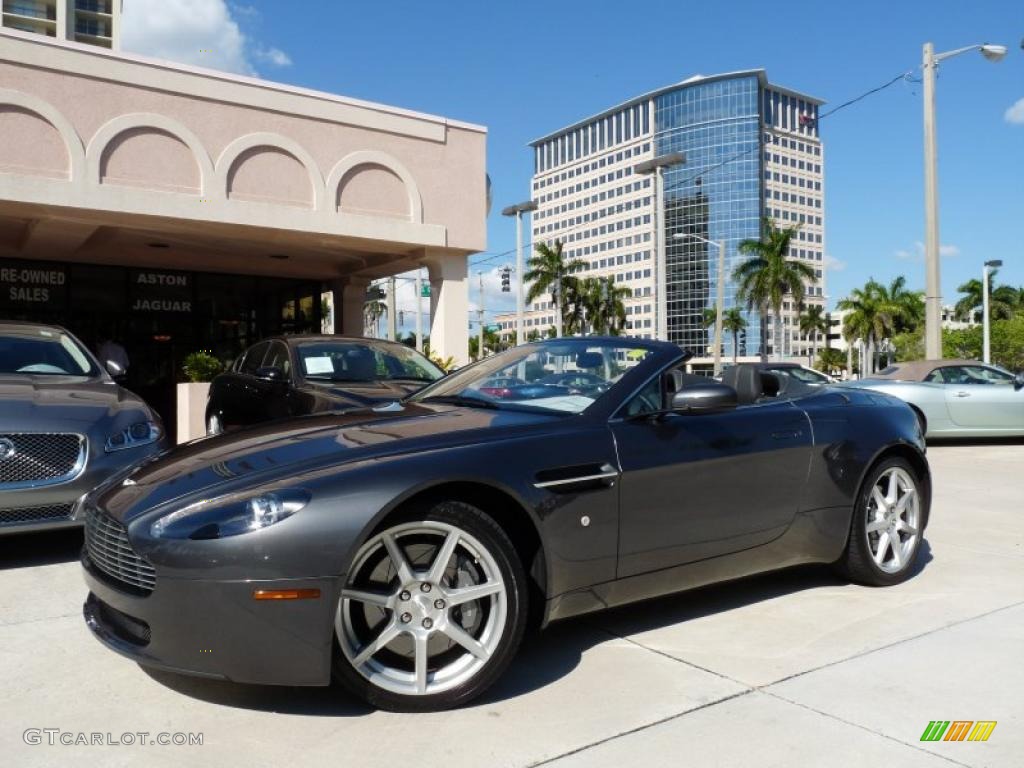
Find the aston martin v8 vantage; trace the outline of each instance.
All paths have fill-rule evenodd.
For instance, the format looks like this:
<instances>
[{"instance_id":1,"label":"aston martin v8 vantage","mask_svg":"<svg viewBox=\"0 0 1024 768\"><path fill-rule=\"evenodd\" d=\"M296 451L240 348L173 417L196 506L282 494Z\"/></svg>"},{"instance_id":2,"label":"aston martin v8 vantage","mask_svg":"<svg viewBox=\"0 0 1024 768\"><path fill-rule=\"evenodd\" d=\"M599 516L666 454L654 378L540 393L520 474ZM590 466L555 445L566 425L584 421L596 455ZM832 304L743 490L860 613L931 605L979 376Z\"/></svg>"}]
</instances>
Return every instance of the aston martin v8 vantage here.
<instances>
[{"instance_id":1,"label":"aston martin v8 vantage","mask_svg":"<svg viewBox=\"0 0 1024 768\"><path fill-rule=\"evenodd\" d=\"M912 576L928 519L931 483L919 421L907 404L881 393L832 387L771 384L757 366L735 366L721 383L685 374L686 353L668 343L618 338L578 338L526 344L467 367L399 401L278 422L191 442L99 489L83 501L87 537L81 559L88 588L84 619L100 643L144 665L238 682L324 686L333 678L377 707L410 712L464 705L492 685L509 664L527 628L612 606L804 562L831 563L853 580L870 585L891 585ZM567 388L560 373L600 378L607 386ZM514 387L488 394L495 379L515 379L531 390L520 399Z\"/></svg>"}]
</instances>

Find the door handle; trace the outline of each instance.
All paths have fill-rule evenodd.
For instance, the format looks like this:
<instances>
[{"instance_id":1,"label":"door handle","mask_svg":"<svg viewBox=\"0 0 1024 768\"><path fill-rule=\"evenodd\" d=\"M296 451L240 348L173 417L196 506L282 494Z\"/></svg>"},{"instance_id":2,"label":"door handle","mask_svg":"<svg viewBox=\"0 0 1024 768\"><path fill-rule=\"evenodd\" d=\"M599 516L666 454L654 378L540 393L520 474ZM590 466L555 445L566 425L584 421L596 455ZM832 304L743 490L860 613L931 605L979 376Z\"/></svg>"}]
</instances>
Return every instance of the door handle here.
<instances>
[{"instance_id":1,"label":"door handle","mask_svg":"<svg viewBox=\"0 0 1024 768\"><path fill-rule=\"evenodd\" d=\"M955 394L956 397L961 398L965 398L970 396L970 393L969 393L965 391L957 391Z\"/></svg>"},{"instance_id":2,"label":"door handle","mask_svg":"<svg viewBox=\"0 0 1024 768\"><path fill-rule=\"evenodd\" d=\"M771 433L772 439L780 440L796 438L802 435L802 430L783 430Z\"/></svg>"}]
</instances>

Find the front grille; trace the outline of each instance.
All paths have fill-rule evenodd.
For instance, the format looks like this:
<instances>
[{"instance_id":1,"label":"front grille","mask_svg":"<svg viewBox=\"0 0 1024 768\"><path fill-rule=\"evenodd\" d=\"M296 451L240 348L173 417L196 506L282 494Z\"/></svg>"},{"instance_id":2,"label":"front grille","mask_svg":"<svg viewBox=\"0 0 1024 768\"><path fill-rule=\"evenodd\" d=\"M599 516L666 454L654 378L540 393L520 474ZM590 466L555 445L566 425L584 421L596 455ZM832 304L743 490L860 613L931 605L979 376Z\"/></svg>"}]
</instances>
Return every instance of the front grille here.
<instances>
[{"instance_id":1,"label":"front grille","mask_svg":"<svg viewBox=\"0 0 1024 768\"><path fill-rule=\"evenodd\" d=\"M71 433L0 433L0 489L5 490L36 487L64 482L72 479L80 473L84 467L86 452L86 442L82 435Z\"/></svg>"},{"instance_id":2,"label":"front grille","mask_svg":"<svg viewBox=\"0 0 1024 768\"><path fill-rule=\"evenodd\" d=\"M85 546L89 559L94 566L118 585L126 585L134 591L141 591L148 594L154 589L156 578L153 566L134 552L128 540L126 529L120 523L94 507L86 508L85 533Z\"/></svg>"},{"instance_id":3,"label":"front grille","mask_svg":"<svg viewBox=\"0 0 1024 768\"><path fill-rule=\"evenodd\" d=\"M0 509L0 526L9 526L42 522L68 520L72 518L74 510L73 503L60 504L12 509Z\"/></svg>"},{"instance_id":4,"label":"front grille","mask_svg":"<svg viewBox=\"0 0 1024 768\"><path fill-rule=\"evenodd\" d=\"M151 640L151 629L147 623L120 611L105 603L91 593L87 599L86 608L105 629L123 641L140 647L148 645Z\"/></svg>"}]
</instances>

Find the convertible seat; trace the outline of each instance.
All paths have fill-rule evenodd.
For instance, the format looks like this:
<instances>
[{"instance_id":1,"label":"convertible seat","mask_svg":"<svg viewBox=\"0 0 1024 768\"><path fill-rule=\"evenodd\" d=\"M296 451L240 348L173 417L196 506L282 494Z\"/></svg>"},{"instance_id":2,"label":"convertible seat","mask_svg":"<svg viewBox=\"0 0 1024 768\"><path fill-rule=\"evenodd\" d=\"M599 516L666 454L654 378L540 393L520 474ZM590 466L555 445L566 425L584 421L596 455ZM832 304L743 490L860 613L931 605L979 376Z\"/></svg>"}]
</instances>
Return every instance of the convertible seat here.
<instances>
[{"instance_id":1,"label":"convertible seat","mask_svg":"<svg viewBox=\"0 0 1024 768\"><path fill-rule=\"evenodd\" d=\"M739 405L747 405L755 403L758 399L764 395L764 388L761 373L755 365L747 364L738 364L725 370L722 375L722 382L736 390Z\"/></svg>"}]
</instances>

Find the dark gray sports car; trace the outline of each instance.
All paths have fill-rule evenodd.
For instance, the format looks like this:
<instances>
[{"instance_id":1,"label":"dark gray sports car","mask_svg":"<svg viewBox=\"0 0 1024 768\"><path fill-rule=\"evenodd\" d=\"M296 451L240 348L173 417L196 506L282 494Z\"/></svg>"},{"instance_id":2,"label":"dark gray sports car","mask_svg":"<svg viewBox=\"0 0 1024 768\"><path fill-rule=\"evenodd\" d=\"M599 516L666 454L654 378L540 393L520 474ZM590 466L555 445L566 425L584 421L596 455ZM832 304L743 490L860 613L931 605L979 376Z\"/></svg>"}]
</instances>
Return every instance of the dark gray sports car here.
<instances>
[{"instance_id":1,"label":"dark gray sports car","mask_svg":"<svg viewBox=\"0 0 1024 768\"><path fill-rule=\"evenodd\" d=\"M90 593L84 607L86 623L102 644L145 665L240 682L326 686L333 676L377 707L428 711L463 704L488 689L510 662L527 626L780 567L812 562L833 563L852 579L875 586L898 583L912 574L928 518L931 484L919 422L906 404L880 393L791 384L772 397L757 366L736 366L723 384L682 373L688 355L668 343L616 338L583 338L526 344L461 370L403 400L342 413L319 414L192 442L89 496L83 504L88 523L82 561ZM531 383L572 370L587 373L609 383L586 394L554 386L548 396L494 396L482 385L504 377Z\"/></svg>"},{"instance_id":2,"label":"dark gray sports car","mask_svg":"<svg viewBox=\"0 0 1024 768\"><path fill-rule=\"evenodd\" d=\"M0 320L0 534L83 524L74 509L76 500L116 473L131 467L166 447L166 438L159 417L137 396L118 385L79 341L61 327Z\"/></svg>"}]
</instances>

